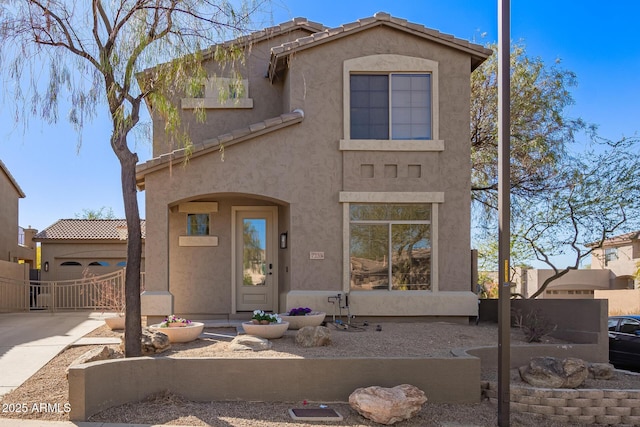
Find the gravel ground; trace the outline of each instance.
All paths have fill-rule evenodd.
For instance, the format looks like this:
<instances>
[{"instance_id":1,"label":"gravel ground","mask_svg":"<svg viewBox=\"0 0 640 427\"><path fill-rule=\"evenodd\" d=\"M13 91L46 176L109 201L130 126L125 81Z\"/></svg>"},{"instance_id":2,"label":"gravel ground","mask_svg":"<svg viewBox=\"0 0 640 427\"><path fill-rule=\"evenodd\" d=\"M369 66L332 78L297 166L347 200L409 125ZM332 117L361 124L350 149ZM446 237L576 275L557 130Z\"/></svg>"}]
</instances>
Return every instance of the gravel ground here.
<instances>
[{"instance_id":1,"label":"gravel ground","mask_svg":"<svg viewBox=\"0 0 640 427\"><path fill-rule=\"evenodd\" d=\"M261 352L231 352L226 347L235 334L235 329L206 329L206 337L187 344L174 344L170 350L161 355L172 357L277 357L392 356L415 356L450 357L452 348L466 348L487 345L497 345L497 326L492 324L466 325L443 323L399 323L385 322L380 324L382 331L376 331L377 323L349 332L332 329L332 346L308 349L299 348L294 341L295 331L288 331L282 339L273 340L273 349ZM112 408L94 416L90 421L105 422L234 427L265 427L288 426L305 427L328 425L356 427L379 425L360 416L345 403L325 403L345 417L342 422L303 422L291 420L288 409L304 407L304 402L190 402L170 392L150 397L143 401ZM63 408L68 399L68 384L64 373L67 366L92 346L69 348L55 358L21 386L0 400L2 407L12 404L25 404L29 410L25 412L0 413L0 417L51 420L69 420ZM435 404L427 402L420 413L413 419L394 424L399 427L436 426L497 426L497 407L485 401L477 404ZM590 380L584 387L640 389L640 381L637 376L629 376L619 372L614 379L604 383ZM547 427L560 425L537 417L511 412L511 425ZM119 336L120 334L102 326L88 336ZM525 341L519 330L512 330L512 345L523 345ZM483 370L482 375L484 380L496 380L496 370ZM512 386L521 383L515 370L512 374ZM48 410L33 410L35 404L37 408L42 403L50 404ZM308 407L316 407L322 402L310 402ZM61 410L52 411L51 406ZM558 340L547 340L552 343Z\"/></svg>"}]
</instances>

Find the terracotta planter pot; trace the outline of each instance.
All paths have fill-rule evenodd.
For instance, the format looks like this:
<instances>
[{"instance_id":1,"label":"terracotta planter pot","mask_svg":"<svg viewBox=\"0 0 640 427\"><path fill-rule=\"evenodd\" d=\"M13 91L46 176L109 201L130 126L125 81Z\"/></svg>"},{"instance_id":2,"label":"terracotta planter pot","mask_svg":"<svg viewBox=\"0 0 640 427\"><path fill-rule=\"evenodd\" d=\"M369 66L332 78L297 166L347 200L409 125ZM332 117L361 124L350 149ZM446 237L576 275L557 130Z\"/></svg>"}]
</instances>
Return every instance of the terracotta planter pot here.
<instances>
[{"instance_id":1,"label":"terracotta planter pot","mask_svg":"<svg viewBox=\"0 0 640 427\"><path fill-rule=\"evenodd\" d=\"M121 315L117 314L111 317L106 317L104 320L108 327L112 330L120 329L124 329L125 327L125 318L124 314Z\"/></svg>"},{"instance_id":2,"label":"terracotta planter pot","mask_svg":"<svg viewBox=\"0 0 640 427\"><path fill-rule=\"evenodd\" d=\"M283 321L280 323L271 323L266 325L258 324L257 325L250 322L243 322L242 326L246 334L268 339L273 339L282 337L288 328L290 326L288 322Z\"/></svg>"},{"instance_id":3,"label":"terracotta planter pot","mask_svg":"<svg viewBox=\"0 0 640 427\"><path fill-rule=\"evenodd\" d=\"M187 323L181 322L175 322L167 324L169 325L167 326L171 327L184 327L188 325Z\"/></svg>"},{"instance_id":4,"label":"terracotta planter pot","mask_svg":"<svg viewBox=\"0 0 640 427\"><path fill-rule=\"evenodd\" d=\"M148 327L151 330L165 334L169 337L170 342L175 343L183 343L195 340L202 332L204 327L204 323L198 322L193 322L182 327L162 327L161 324L155 324Z\"/></svg>"},{"instance_id":5,"label":"terracotta planter pot","mask_svg":"<svg viewBox=\"0 0 640 427\"><path fill-rule=\"evenodd\" d=\"M289 322L289 329L293 330L297 330L302 328L306 326L317 326L321 325L325 318L326 314L325 312L312 312L302 316L290 316L286 314L279 314L283 321Z\"/></svg>"}]
</instances>

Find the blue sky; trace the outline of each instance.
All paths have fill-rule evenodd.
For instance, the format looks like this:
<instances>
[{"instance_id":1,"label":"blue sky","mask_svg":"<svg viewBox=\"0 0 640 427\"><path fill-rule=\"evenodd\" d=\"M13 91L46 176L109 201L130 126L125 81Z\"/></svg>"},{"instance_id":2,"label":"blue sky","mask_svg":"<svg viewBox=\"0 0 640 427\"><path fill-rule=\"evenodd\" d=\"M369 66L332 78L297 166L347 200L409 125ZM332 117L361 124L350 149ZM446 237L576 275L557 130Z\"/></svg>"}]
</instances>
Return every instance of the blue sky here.
<instances>
[{"instance_id":1,"label":"blue sky","mask_svg":"<svg viewBox=\"0 0 640 427\"><path fill-rule=\"evenodd\" d=\"M640 14L640 1L624 0L612 2L539 0L534 1L513 1L511 9L511 39L525 42L529 56L540 56L548 65L561 58L563 68L577 73L578 85L573 91L576 104L567 113L598 125L601 135L613 139L632 135L640 130L640 87L637 76L640 65L640 46L637 42L637 19ZM7 99L0 107L0 156L28 197L20 201L20 226L43 229L61 218L72 218L88 209L112 208L117 217L124 217L118 162L109 145L109 123L105 116L99 118L85 128L82 145L77 151L78 137L64 119L54 126L31 119L29 131L25 133L12 120ZM468 40L483 44L497 41L497 0L429 0L395 1L357 0L339 1L275 0L273 14L264 22L280 23L296 17L304 17L331 27L354 21L381 11ZM136 149L141 161L150 159L151 144L142 142ZM139 196L141 216L145 216L144 193Z\"/></svg>"}]
</instances>

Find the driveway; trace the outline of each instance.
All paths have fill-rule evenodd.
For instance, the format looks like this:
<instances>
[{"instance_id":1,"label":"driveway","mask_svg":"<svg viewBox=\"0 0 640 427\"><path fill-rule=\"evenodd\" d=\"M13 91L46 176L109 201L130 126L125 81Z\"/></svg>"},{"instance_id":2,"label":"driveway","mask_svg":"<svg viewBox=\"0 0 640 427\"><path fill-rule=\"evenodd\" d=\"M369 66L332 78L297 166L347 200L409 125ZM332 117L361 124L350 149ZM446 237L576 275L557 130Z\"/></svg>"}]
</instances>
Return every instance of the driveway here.
<instances>
[{"instance_id":1,"label":"driveway","mask_svg":"<svg viewBox=\"0 0 640 427\"><path fill-rule=\"evenodd\" d=\"M37 312L27 313L0 313L0 374L0 397L19 386L64 349L80 339L85 335L104 324L103 315L99 313L85 312L63 312L59 313Z\"/></svg>"}]
</instances>

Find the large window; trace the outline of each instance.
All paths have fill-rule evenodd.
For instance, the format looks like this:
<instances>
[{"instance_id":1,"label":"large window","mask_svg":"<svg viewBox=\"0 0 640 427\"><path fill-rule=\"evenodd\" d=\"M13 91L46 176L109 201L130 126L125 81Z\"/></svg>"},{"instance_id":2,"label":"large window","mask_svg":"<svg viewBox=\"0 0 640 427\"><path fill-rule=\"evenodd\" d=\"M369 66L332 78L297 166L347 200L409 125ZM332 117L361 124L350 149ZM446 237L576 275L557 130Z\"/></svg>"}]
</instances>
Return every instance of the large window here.
<instances>
[{"instance_id":1,"label":"large window","mask_svg":"<svg viewBox=\"0 0 640 427\"><path fill-rule=\"evenodd\" d=\"M431 204L351 204L349 208L350 246L350 281L352 290L369 290L374 289L397 290L431 290L431 264L432 260L431 229Z\"/></svg>"},{"instance_id":2,"label":"large window","mask_svg":"<svg viewBox=\"0 0 640 427\"><path fill-rule=\"evenodd\" d=\"M400 74L392 73L390 74L351 74L350 79L350 113L351 139L383 140L387 139L402 140L427 140L432 138L432 117L431 74Z\"/></svg>"}]
</instances>

